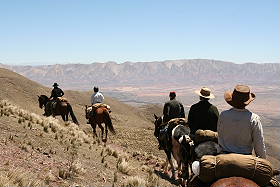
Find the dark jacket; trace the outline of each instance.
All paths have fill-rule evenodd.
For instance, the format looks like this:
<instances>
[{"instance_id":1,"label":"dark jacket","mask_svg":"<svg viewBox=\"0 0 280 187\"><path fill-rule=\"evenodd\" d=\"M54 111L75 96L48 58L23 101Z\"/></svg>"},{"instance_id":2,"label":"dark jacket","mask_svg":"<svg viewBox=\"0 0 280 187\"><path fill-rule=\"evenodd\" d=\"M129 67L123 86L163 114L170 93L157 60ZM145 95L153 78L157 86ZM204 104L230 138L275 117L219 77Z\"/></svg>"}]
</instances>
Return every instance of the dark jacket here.
<instances>
[{"instance_id":1,"label":"dark jacket","mask_svg":"<svg viewBox=\"0 0 280 187\"><path fill-rule=\"evenodd\" d=\"M203 100L191 106L188 116L188 122L191 132L191 134L195 134L196 130L200 129L205 130L211 130L216 132L217 130L217 123L219 115L219 113L217 107L208 102L208 100Z\"/></svg>"},{"instance_id":2,"label":"dark jacket","mask_svg":"<svg viewBox=\"0 0 280 187\"><path fill-rule=\"evenodd\" d=\"M185 118L185 114L183 105L178 101L174 99L172 100L171 100L165 103L163 111L163 116L164 114L163 121L166 122L167 122L172 119L177 118Z\"/></svg>"},{"instance_id":3,"label":"dark jacket","mask_svg":"<svg viewBox=\"0 0 280 187\"><path fill-rule=\"evenodd\" d=\"M51 98L54 98L61 97L65 94L64 93L60 88L56 87L52 90L51 95L50 99Z\"/></svg>"}]
</instances>

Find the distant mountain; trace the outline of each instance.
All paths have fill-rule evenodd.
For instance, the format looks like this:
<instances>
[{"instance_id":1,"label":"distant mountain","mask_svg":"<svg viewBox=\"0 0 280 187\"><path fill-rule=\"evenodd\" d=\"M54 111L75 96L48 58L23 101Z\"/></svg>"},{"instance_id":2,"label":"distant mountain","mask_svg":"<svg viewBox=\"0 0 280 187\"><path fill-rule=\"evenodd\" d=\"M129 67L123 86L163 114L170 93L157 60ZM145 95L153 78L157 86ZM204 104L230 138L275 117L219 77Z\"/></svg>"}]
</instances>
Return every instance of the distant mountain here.
<instances>
[{"instance_id":1,"label":"distant mountain","mask_svg":"<svg viewBox=\"0 0 280 187\"><path fill-rule=\"evenodd\" d=\"M51 86L54 82L58 82L63 85L64 88L73 89L88 89L92 88L92 85L113 86L139 86L160 85L164 84L169 85L190 85L203 84L207 85L212 84L242 83L258 85L258 84L275 85L280 83L280 64L276 63L257 64L253 63L237 64L229 62L203 59L192 59L188 60L173 60L157 62L127 62L120 64L113 62L85 64L77 64L29 66L14 66L0 65L2 67L10 69L44 85Z\"/></svg>"}]
</instances>

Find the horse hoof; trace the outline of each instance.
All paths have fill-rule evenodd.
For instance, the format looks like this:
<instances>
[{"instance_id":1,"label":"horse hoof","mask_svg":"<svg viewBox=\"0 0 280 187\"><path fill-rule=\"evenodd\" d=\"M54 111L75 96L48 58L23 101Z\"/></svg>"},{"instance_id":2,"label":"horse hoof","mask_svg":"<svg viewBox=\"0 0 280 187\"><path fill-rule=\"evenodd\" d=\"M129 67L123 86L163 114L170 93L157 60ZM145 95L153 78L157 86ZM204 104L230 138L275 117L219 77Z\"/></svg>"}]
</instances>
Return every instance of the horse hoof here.
<instances>
[{"instance_id":1,"label":"horse hoof","mask_svg":"<svg viewBox=\"0 0 280 187\"><path fill-rule=\"evenodd\" d=\"M181 182L180 182L182 187L186 187L187 185L187 180L182 179Z\"/></svg>"},{"instance_id":2,"label":"horse hoof","mask_svg":"<svg viewBox=\"0 0 280 187\"><path fill-rule=\"evenodd\" d=\"M168 176L169 176L169 172L166 170L164 170L163 173Z\"/></svg>"}]
</instances>

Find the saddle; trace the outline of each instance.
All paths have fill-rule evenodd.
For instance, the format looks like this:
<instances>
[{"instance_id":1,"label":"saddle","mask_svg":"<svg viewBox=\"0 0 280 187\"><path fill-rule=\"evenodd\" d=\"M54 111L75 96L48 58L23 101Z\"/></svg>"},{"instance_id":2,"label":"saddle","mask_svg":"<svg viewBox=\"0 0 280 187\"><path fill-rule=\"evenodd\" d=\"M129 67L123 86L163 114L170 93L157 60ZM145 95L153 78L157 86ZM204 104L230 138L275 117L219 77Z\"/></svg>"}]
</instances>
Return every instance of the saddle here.
<instances>
[{"instance_id":1,"label":"saddle","mask_svg":"<svg viewBox=\"0 0 280 187\"><path fill-rule=\"evenodd\" d=\"M106 104L102 103L95 103L97 104L93 104L91 107L92 110L97 110L95 109L103 107L108 108L106 109L110 111L110 106Z\"/></svg>"},{"instance_id":2,"label":"saddle","mask_svg":"<svg viewBox=\"0 0 280 187\"><path fill-rule=\"evenodd\" d=\"M86 117L88 120L90 116L93 116L95 111L99 108L103 107L107 109L110 114L111 111L110 106L106 104L100 103L96 103L89 107L87 107L86 112Z\"/></svg>"},{"instance_id":3,"label":"saddle","mask_svg":"<svg viewBox=\"0 0 280 187\"><path fill-rule=\"evenodd\" d=\"M164 124L161 125L161 129L159 131L159 138L158 136L159 144L160 144L159 149L168 149L169 145L168 144L170 143L171 139L171 130L178 125L182 125L188 127L187 122L188 121L184 118L176 118L172 119L168 122Z\"/></svg>"},{"instance_id":4,"label":"saddle","mask_svg":"<svg viewBox=\"0 0 280 187\"><path fill-rule=\"evenodd\" d=\"M68 104L68 100L64 97L58 97L57 100L59 102L67 102Z\"/></svg>"}]
</instances>

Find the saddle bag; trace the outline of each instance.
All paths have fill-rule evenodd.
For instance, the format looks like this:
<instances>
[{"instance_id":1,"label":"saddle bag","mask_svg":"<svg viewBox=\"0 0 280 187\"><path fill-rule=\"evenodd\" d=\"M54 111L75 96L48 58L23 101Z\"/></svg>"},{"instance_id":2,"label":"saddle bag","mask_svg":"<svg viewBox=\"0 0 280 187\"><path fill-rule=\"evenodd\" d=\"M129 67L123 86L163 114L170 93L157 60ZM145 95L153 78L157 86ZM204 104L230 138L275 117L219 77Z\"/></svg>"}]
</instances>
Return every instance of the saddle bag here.
<instances>
[{"instance_id":1,"label":"saddle bag","mask_svg":"<svg viewBox=\"0 0 280 187\"><path fill-rule=\"evenodd\" d=\"M218 143L218 133L210 130L202 130L200 129L195 132L195 136L194 140L196 145L197 143L197 145L204 142L208 141L212 141Z\"/></svg>"},{"instance_id":2,"label":"saddle bag","mask_svg":"<svg viewBox=\"0 0 280 187\"><path fill-rule=\"evenodd\" d=\"M268 184L273 176L273 171L271 163L267 160L250 155L234 154L223 154L215 156L206 155L201 158L200 163L200 170L199 177L202 181L207 183L212 182L218 179L223 178L236 176L234 177L242 177L253 180L255 182L259 185L264 186Z\"/></svg>"},{"instance_id":3,"label":"saddle bag","mask_svg":"<svg viewBox=\"0 0 280 187\"><path fill-rule=\"evenodd\" d=\"M94 111L98 108L103 107L108 108L106 109L110 111L110 106L106 104L102 103L97 103L92 105L92 110L94 110Z\"/></svg>"}]
</instances>

